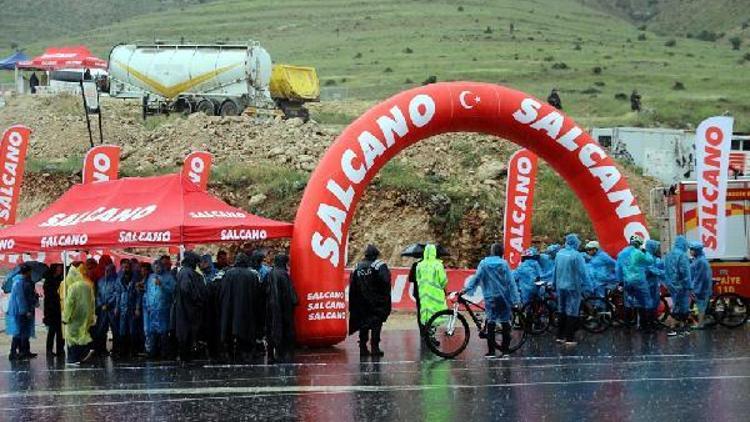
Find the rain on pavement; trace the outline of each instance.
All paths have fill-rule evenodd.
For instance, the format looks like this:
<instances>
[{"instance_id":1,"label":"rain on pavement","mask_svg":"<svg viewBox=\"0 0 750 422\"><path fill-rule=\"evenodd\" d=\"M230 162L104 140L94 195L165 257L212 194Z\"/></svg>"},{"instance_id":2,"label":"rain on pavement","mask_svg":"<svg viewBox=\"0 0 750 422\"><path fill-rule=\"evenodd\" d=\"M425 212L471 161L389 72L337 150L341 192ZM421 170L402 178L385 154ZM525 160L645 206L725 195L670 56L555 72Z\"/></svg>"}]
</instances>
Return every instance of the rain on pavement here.
<instances>
[{"instance_id":1,"label":"rain on pavement","mask_svg":"<svg viewBox=\"0 0 750 422\"><path fill-rule=\"evenodd\" d=\"M509 359L484 360L485 344L474 335L468 349L454 361L434 357L420 342L416 330L399 328L384 331L383 345L387 356L378 360L360 357L355 336L335 348L299 350L291 364L267 365L260 363L235 365L198 361L184 367L175 362L114 362L108 359L95 366L72 368L43 356L28 362L0 361L0 413L6 421L43 420L210 420L220 415L227 420L419 420L430 421L511 419L516 420L744 420L750 409L750 336L746 327L733 330L721 328L695 332L685 337L668 338L664 331L648 336L635 330L613 329L601 335L579 333L579 346L570 349L555 344L553 336L530 337L526 344Z\"/></svg>"}]
</instances>

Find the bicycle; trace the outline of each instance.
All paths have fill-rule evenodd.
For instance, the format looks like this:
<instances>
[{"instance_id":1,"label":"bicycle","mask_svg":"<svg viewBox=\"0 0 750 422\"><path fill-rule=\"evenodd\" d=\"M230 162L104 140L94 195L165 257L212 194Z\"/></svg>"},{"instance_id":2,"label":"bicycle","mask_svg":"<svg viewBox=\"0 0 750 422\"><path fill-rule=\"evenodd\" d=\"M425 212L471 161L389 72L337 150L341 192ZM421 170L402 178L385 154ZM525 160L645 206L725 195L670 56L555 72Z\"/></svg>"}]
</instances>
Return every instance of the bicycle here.
<instances>
[{"instance_id":1,"label":"bicycle","mask_svg":"<svg viewBox=\"0 0 750 422\"><path fill-rule=\"evenodd\" d=\"M470 316L481 336L484 326L484 319L481 314L486 309L479 304L469 300L459 292L451 292L448 297L452 304L450 308L437 312L429 319L425 325L426 344L431 351L438 356L448 359L452 359L464 351L468 345L471 333L467 320L464 313ZM526 341L527 329L523 314L519 311L513 310L511 325L511 339L508 352L512 353L518 350ZM498 342L502 337L502 328L499 323L496 328L496 345L499 350L502 344Z\"/></svg>"},{"instance_id":2,"label":"bicycle","mask_svg":"<svg viewBox=\"0 0 750 422\"><path fill-rule=\"evenodd\" d=\"M723 293L711 298L707 307L704 320L704 325L708 327L712 327L718 324L727 328L737 328L742 326L747 322L749 310L747 300L740 296L734 293ZM697 307L694 298L691 298L690 306L692 322L697 322Z\"/></svg>"},{"instance_id":3,"label":"bicycle","mask_svg":"<svg viewBox=\"0 0 750 422\"><path fill-rule=\"evenodd\" d=\"M540 289L539 293L529 302L523 306L522 311L528 325L528 330L531 335L540 335L549 330L550 326L557 326L559 317L557 310L557 303L551 283L539 281L534 284Z\"/></svg>"}]
</instances>

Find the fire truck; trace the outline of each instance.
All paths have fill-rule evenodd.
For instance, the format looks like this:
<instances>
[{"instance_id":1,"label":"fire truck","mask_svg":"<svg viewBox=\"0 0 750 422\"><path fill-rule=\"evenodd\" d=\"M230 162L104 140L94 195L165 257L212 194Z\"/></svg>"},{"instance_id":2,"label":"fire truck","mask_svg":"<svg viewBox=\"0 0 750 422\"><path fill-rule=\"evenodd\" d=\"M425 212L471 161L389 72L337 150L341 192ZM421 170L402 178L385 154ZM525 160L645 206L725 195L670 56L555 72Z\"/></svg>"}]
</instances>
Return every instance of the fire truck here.
<instances>
[{"instance_id":1,"label":"fire truck","mask_svg":"<svg viewBox=\"0 0 750 422\"><path fill-rule=\"evenodd\" d=\"M750 177L738 177L729 180L726 201L726 252L721 256L710 260L714 278L714 295L726 293L734 293L750 300ZM654 189L651 193L651 214L661 222L661 236L663 248L668 249L677 235L683 235L690 241L698 241L697 186L696 181L683 181L671 187Z\"/></svg>"}]
</instances>

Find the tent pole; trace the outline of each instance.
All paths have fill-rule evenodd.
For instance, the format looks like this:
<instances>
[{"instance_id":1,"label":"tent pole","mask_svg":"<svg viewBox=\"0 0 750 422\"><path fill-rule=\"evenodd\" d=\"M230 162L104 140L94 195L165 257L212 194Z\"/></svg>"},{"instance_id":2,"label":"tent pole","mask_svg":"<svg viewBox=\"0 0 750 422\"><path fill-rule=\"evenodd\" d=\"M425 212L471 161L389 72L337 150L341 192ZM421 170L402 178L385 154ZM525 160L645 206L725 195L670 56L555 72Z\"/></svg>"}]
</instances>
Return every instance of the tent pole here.
<instances>
[{"instance_id":1,"label":"tent pole","mask_svg":"<svg viewBox=\"0 0 750 422\"><path fill-rule=\"evenodd\" d=\"M92 134L91 125L88 108L84 91L83 80L82 78L80 82L80 87L83 101L84 109L86 120L88 132L90 140L90 145L92 149L94 145Z\"/></svg>"},{"instance_id":2,"label":"tent pole","mask_svg":"<svg viewBox=\"0 0 750 422\"><path fill-rule=\"evenodd\" d=\"M68 278L67 277L68 268L67 263L67 251L63 250L62 254L63 264L64 279Z\"/></svg>"}]
</instances>

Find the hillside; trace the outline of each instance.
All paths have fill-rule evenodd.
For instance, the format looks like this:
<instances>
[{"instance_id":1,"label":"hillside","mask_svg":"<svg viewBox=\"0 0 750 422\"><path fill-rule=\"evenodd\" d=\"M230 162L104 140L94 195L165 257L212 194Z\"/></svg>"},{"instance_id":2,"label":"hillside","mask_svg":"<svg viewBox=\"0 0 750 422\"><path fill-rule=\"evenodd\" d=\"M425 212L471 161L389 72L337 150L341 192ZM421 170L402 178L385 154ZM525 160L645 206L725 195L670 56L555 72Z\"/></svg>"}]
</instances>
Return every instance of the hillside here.
<instances>
[{"instance_id":1,"label":"hillside","mask_svg":"<svg viewBox=\"0 0 750 422\"><path fill-rule=\"evenodd\" d=\"M628 21L585 6L575 0L537 0L533 2L470 0L460 2L416 0L407 1L295 0L280 2L273 0L221 0L139 16L72 36L48 39L27 46L37 53L50 44L83 43L105 58L112 45L121 42L152 38L179 40L256 39L269 50L276 61L316 66L324 84L324 98L379 100L435 75L438 80L476 80L508 84L544 98L554 86L560 88L566 110L586 125L655 125L690 127L709 115L729 111L738 117L739 128L750 129L750 91L735 89L750 82L750 56L743 60L745 52L696 40L681 39L672 46L664 45L671 39L640 30ZM616 99L616 94L629 94L634 87L643 94L646 113L630 114L628 102ZM342 121L355 116L338 116ZM678 81L684 89L674 89Z\"/></svg>"},{"instance_id":2,"label":"hillside","mask_svg":"<svg viewBox=\"0 0 750 422\"><path fill-rule=\"evenodd\" d=\"M174 8L183 8L193 4L206 3L208 0L0 0L0 7L0 51L17 48L25 48L26 44L63 36L70 36L99 27L126 20L134 16L162 11Z\"/></svg>"},{"instance_id":3,"label":"hillside","mask_svg":"<svg viewBox=\"0 0 750 422\"><path fill-rule=\"evenodd\" d=\"M664 34L696 35L703 31L730 34L740 33L746 37L750 35L747 30L750 25L750 4L745 0L593 0L580 0L584 4L596 7L628 19L639 25L646 25L651 29Z\"/></svg>"},{"instance_id":4,"label":"hillside","mask_svg":"<svg viewBox=\"0 0 750 422\"><path fill-rule=\"evenodd\" d=\"M436 239L454 251L452 265L474 265L485 252L486 245L500 237L505 180L504 164L517 146L488 136L459 133L439 136L409 148L386 167L370 186L355 217L350 238L350 254L354 260L369 242L377 243L392 264L409 264L397 257L403 247L415 241ZM248 117L225 119L198 114L188 117L154 118L144 123L139 117L139 103L104 99L104 141L124 146L121 174L128 175L150 175L176 171L187 153L194 149L206 149L214 154L216 164L209 188L232 204L271 218L292 221L307 180L316 163L342 128L338 125L297 121L257 122ZM88 147L85 121L80 112L79 97L12 97L5 108L0 109L0 128L22 120L34 130L29 151L28 179L22 193L21 218L38 211L79 180L82 158ZM551 170L544 165L539 179L534 229L536 239L543 243L558 241L566 232L575 231L587 239L593 236L592 229L580 203ZM625 167L623 171L629 178L637 195L647 201L649 190L656 184ZM359 109L369 106L365 103L327 102L313 108L313 117L338 109Z\"/></svg>"}]
</instances>

